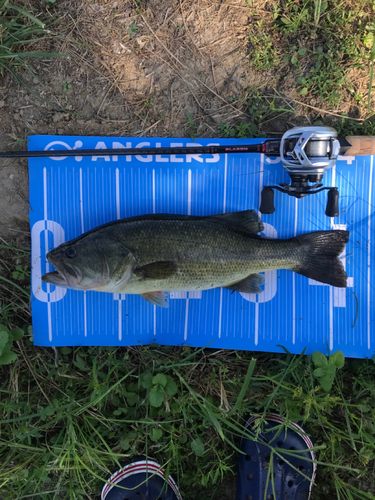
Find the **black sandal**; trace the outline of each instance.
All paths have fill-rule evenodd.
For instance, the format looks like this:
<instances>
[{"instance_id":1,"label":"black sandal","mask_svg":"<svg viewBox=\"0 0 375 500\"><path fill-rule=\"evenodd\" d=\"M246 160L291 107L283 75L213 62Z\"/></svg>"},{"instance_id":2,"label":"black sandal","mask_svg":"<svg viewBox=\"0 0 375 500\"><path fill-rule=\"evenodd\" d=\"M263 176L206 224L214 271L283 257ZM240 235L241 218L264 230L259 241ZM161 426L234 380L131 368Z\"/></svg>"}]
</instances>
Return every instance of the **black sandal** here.
<instances>
[{"instance_id":1,"label":"black sandal","mask_svg":"<svg viewBox=\"0 0 375 500\"><path fill-rule=\"evenodd\" d=\"M156 462L152 460L147 460L142 457L125 466L112 475L104 485L101 494L101 500L182 500L177 485L171 476L166 480L164 472L161 466Z\"/></svg>"},{"instance_id":2,"label":"black sandal","mask_svg":"<svg viewBox=\"0 0 375 500\"><path fill-rule=\"evenodd\" d=\"M316 473L315 455L312 441L298 424L291 423L284 425L285 419L276 414L269 414L264 417L264 421L256 441L250 437L243 437L241 443L241 449L244 453L239 455L238 464L237 494L235 500L281 500L285 499L292 500L309 500ZM245 429L251 430L253 436L257 433L257 421L261 416L250 417L245 425Z\"/></svg>"}]
</instances>

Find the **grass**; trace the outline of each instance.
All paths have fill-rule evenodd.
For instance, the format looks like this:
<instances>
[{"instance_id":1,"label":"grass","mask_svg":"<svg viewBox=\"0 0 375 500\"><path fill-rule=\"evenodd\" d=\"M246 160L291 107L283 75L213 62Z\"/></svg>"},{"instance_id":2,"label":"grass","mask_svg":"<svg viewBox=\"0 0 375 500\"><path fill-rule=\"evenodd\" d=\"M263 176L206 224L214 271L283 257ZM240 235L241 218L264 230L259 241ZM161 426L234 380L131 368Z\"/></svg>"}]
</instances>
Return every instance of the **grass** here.
<instances>
[{"instance_id":1,"label":"grass","mask_svg":"<svg viewBox=\"0 0 375 500\"><path fill-rule=\"evenodd\" d=\"M30 293L30 288L29 284L30 278L30 269L29 265L30 259L30 250L18 248L18 245L2 244L2 240L0 240L0 323L9 326L22 323L29 321L31 312L29 307Z\"/></svg>"},{"instance_id":2,"label":"grass","mask_svg":"<svg viewBox=\"0 0 375 500\"><path fill-rule=\"evenodd\" d=\"M21 75L22 70L27 72L33 78L40 81L28 62L29 58L40 58L63 57L67 54L52 53L50 52L27 51L28 46L32 45L42 40L51 33L46 26L46 22L42 21L37 17L33 15L29 9L20 7L9 2L9 0L0 0L0 75L3 76L7 73L11 74L15 81L25 86L34 93L29 87L25 80Z\"/></svg>"},{"instance_id":3,"label":"grass","mask_svg":"<svg viewBox=\"0 0 375 500\"><path fill-rule=\"evenodd\" d=\"M241 99L246 106L248 114L251 115L251 121L241 122L237 125L226 123L221 124L217 132L221 137L230 138L238 138L242 139L265 136L264 132L260 133L260 128L263 128L266 123L275 119L284 119L289 116L294 119L296 110L286 106L284 97L278 97L275 93L272 95L265 95L259 90L251 86Z\"/></svg>"},{"instance_id":4,"label":"grass","mask_svg":"<svg viewBox=\"0 0 375 500\"><path fill-rule=\"evenodd\" d=\"M309 101L316 98L322 106L340 106L353 113L355 107L361 115L371 116L374 112L371 97L371 84L373 76L374 44L374 0L354 1L342 0L336 3L324 0L302 0L298 2L287 0L283 2L274 2L270 10L258 9L257 2L253 2L252 15L260 19L249 26L249 63L258 71L274 71L277 89L295 87L299 94Z\"/></svg>"}]
</instances>

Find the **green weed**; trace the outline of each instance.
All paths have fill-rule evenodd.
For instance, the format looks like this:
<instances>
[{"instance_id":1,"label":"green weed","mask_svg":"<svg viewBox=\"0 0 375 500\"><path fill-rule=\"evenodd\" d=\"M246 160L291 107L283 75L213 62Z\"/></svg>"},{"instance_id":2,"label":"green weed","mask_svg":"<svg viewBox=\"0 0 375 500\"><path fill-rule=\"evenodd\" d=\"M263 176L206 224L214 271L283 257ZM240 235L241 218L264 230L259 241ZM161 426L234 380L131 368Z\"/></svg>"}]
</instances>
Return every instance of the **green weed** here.
<instances>
[{"instance_id":1,"label":"green weed","mask_svg":"<svg viewBox=\"0 0 375 500\"><path fill-rule=\"evenodd\" d=\"M30 259L30 250L23 250L16 245L6 244L0 244L0 326L3 324L9 327L15 323L21 323L21 327L25 322L30 321L30 309L29 305L30 289L30 269L29 265Z\"/></svg>"},{"instance_id":2,"label":"green weed","mask_svg":"<svg viewBox=\"0 0 375 500\"><path fill-rule=\"evenodd\" d=\"M374 43L373 5L371 1L349 3L343 0L339 2L328 2L324 0L303 0L299 2L292 0L273 3L273 10L256 23L252 23L249 29L249 57L251 65L259 71L266 71L272 68L277 70L278 87L293 77L297 83L300 96L317 96L321 101L335 106L352 93L353 104L361 103L370 107L371 82L373 73ZM362 90L358 93L355 85L349 78L349 71L355 69L368 69L370 77L370 83L366 97Z\"/></svg>"},{"instance_id":3,"label":"green weed","mask_svg":"<svg viewBox=\"0 0 375 500\"><path fill-rule=\"evenodd\" d=\"M200 500L220 497L222 480L235 476L239 444L244 432L243 424L249 415L276 412L286 417L287 421L300 422L312 436L318 459L319 479L313 490L314 499L323 495L334 496L346 489L352 498L367 499L373 498L361 486L363 479L370 478L375 452L373 418L375 395L375 364L370 361L351 360L336 373L331 390L325 393L314 375L312 356L283 355L156 346L129 348L57 348L57 357L47 349L33 347L26 336L22 349L26 358L16 360L11 367L2 367L0 394L2 414L0 445L2 492L10 500L43 493L52 499L67 498L83 499L98 495L104 480L115 470L136 455L143 454L157 459L176 479L185 500ZM251 437L256 440L262 424L260 419L258 430L251 431ZM22 360L29 359L30 367Z\"/></svg>"},{"instance_id":4,"label":"green weed","mask_svg":"<svg viewBox=\"0 0 375 500\"><path fill-rule=\"evenodd\" d=\"M17 280L23 281L24 280L30 278L30 270L28 266L24 265L17 265L15 270L13 271L12 272L12 276Z\"/></svg>"},{"instance_id":5,"label":"green weed","mask_svg":"<svg viewBox=\"0 0 375 500\"><path fill-rule=\"evenodd\" d=\"M338 351L328 357L328 360L321 352L315 351L312 357L314 365L317 367L312 374L318 379L321 386L326 392L330 391L332 387L336 370L342 368L344 365L344 356L342 352Z\"/></svg>"},{"instance_id":6,"label":"green weed","mask_svg":"<svg viewBox=\"0 0 375 500\"><path fill-rule=\"evenodd\" d=\"M19 341L24 336L24 332L22 329L15 327L10 330L5 326L0 324L0 365L4 365L9 364L13 362L17 359L17 354L12 351L13 343L15 341Z\"/></svg>"},{"instance_id":7,"label":"green weed","mask_svg":"<svg viewBox=\"0 0 375 500\"><path fill-rule=\"evenodd\" d=\"M285 105L277 106L276 103L276 94L272 97L263 95L258 91L251 87L246 92L242 99L246 107L247 112L251 117L251 121L239 123L238 125L233 125L226 123L221 124L217 132L221 136L227 138L239 138L241 139L257 137L263 137L264 133L260 134L259 129L260 125L266 121L271 120L276 117L280 117L286 114L294 114L293 110L284 106Z\"/></svg>"},{"instance_id":8,"label":"green weed","mask_svg":"<svg viewBox=\"0 0 375 500\"><path fill-rule=\"evenodd\" d=\"M154 102L152 97L151 97L145 101L144 106L147 108L151 108L153 106Z\"/></svg>"},{"instance_id":9,"label":"green weed","mask_svg":"<svg viewBox=\"0 0 375 500\"><path fill-rule=\"evenodd\" d=\"M46 27L45 23L31 13L28 9L19 7L8 2L8 0L0 0L0 74L10 73L15 79L19 83L26 85L20 74L20 70L25 70L35 78L37 77L26 60L31 58L46 57L63 57L67 54L41 52L25 51L25 47L43 39L46 35L50 33Z\"/></svg>"},{"instance_id":10,"label":"green weed","mask_svg":"<svg viewBox=\"0 0 375 500\"><path fill-rule=\"evenodd\" d=\"M128 30L128 34L132 34L139 33L139 28L135 23L131 23L129 28Z\"/></svg>"},{"instance_id":11,"label":"green weed","mask_svg":"<svg viewBox=\"0 0 375 500\"><path fill-rule=\"evenodd\" d=\"M370 119L362 123L361 123L343 118L340 120L335 121L334 126L338 132L340 136L363 135L368 135L370 136L375 135L375 121L372 116Z\"/></svg>"},{"instance_id":12,"label":"green weed","mask_svg":"<svg viewBox=\"0 0 375 500\"><path fill-rule=\"evenodd\" d=\"M192 115L188 112L187 114L188 120L188 125L185 130L185 132L189 135L193 142L197 136L198 127L199 126L195 125Z\"/></svg>"},{"instance_id":13,"label":"green weed","mask_svg":"<svg viewBox=\"0 0 375 500\"><path fill-rule=\"evenodd\" d=\"M239 139L256 137L258 129L256 125L252 122L248 122L246 123L242 123L236 126L232 126L226 123L221 124L217 132L221 136L227 138L241 138Z\"/></svg>"},{"instance_id":14,"label":"green weed","mask_svg":"<svg viewBox=\"0 0 375 500\"><path fill-rule=\"evenodd\" d=\"M261 71L265 71L277 66L280 62L280 50L275 45L271 34L267 33L264 23L261 21L256 22L256 28L248 37L250 44L250 58L252 66L256 69Z\"/></svg>"},{"instance_id":15,"label":"green weed","mask_svg":"<svg viewBox=\"0 0 375 500\"><path fill-rule=\"evenodd\" d=\"M66 92L70 90L72 86L72 84L68 82L64 82L63 85L63 91Z\"/></svg>"}]
</instances>

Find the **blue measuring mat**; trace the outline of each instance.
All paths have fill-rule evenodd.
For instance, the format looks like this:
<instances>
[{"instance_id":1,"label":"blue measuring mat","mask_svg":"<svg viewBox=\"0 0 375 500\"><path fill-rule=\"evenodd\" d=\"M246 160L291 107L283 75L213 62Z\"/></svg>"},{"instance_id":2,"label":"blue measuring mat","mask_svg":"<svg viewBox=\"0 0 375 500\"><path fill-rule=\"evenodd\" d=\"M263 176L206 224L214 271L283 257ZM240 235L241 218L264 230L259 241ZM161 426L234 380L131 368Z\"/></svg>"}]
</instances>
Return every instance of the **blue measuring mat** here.
<instances>
[{"instance_id":1,"label":"blue measuring mat","mask_svg":"<svg viewBox=\"0 0 375 500\"><path fill-rule=\"evenodd\" d=\"M275 191L275 214L261 216L265 226L263 235L274 238L287 238L317 230L346 229L350 231L350 239L341 258L348 275L348 288L341 289L322 284L289 271L281 270L265 272L265 291L258 295L242 294L225 289L170 294L170 308L164 309L151 305L139 296L68 290L41 282L41 275L53 269L46 259L47 251L101 224L118 219L149 213L161 213L205 215L259 208L262 186L291 182L278 158L268 158L261 154L159 155L118 156L106 156L106 149L113 148L214 145L257 143L258 139L191 139L31 136L28 145L30 150L77 149L98 148L98 157L29 158L30 198L30 218L32 241L32 306L34 341L36 345L53 346L89 345L112 346L150 344L185 345L273 352L282 352L281 345L293 353L341 350L347 357L372 357L375 349L374 299L375 269L372 263L375 252L374 190L373 157L339 157L336 166L325 173L324 182L325 186L337 186L340 193L340 216L332 219L325 215L327 191L298 200Z\"/></svg>"}]
</instances>

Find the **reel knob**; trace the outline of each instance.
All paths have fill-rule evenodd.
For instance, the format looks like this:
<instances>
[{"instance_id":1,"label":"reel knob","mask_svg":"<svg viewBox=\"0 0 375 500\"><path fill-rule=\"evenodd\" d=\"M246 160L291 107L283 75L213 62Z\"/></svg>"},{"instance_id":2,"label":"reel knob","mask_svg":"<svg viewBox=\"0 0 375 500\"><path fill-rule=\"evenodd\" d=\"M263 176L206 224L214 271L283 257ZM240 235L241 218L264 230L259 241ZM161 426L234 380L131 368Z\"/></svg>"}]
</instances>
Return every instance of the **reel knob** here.
<instances>
[{"instance_id":1,"label":"reel knob","mask_svg":"<svg viewBox=\"0 0 375 500\"><path fill-rule=\"evenodd\" d=\"M325 212L328 217L337 217L339 214L339 204L338 206L339 198L339 193L337 188L331 188L328 192L326 210Z\"/></svg>"},{"instance_id":2,"label":"reel knob","mask_svg":"<svg viewBox=\"0 0 375 500\"><path fill-rule=\"evenodd\" d=\"M264 187L264 188L261 193L261 202L260 209L259 209L262 214L271 214L275 212L275 208L273 198L274 200L274 192L272 188L268 187Z\"/></svg>"}]
</instances>

